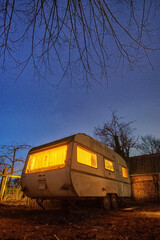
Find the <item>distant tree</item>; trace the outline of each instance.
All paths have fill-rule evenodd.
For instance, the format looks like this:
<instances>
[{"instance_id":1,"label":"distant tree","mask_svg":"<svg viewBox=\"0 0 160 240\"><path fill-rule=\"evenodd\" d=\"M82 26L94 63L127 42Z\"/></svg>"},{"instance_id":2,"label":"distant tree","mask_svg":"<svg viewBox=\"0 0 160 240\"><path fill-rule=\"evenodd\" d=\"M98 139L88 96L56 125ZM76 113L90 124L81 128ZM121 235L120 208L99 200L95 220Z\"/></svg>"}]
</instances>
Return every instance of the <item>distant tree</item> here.
<instances>
[{"instance_id":1,"label":"distant tree","mask_svg":"<svg viewBox=\"0 0 160 240\"><path fill-rule=\"evenodd\" d=\"M156 138L156 137L150 134L151 135L142 136L141 138L141 142L137 145L137 149L141 151L141 153L145 154L149 154L160 153L160 138Z\"/></svg>"},{"instance_id":2,"label":"distant tree","mask_svg":"<svg viewBox=\"0 0 160 240\"><path fill-rule=\"evenodd\" d=\"M147 62L151 64L148 53L158 48L152 40L158 31L159 34L159 26L156 25L157 21L155 16L159 16L159 0L142 1L132 0L125 0L121 1L115 0L110 1L104 0L58 0L2 0L0 3L0 59L2 69L6 71L6 66L10 70L15 67L19 69L17 79L23 72L31 62L37 76L46 80L46 72L56 76L51 83L55 86L59 84L65 76L72 82L73 78L79 85L90 86L93 80L101 84L101 79L108 79L108 74L109 70L113 64L116 70L121 62L121 67L128 63L131 70L135 67L145 66L142 58L147 60ZM59 76L59 81L56 81Z\"/></svg>"},{"instance_id":3,"label":"distant tree","mask_svg":"<svg viewBox=\"0 0 160 240\"><path fill-rule=\"evenodd\" d=\"M94 135L97 136L100 141L104 144L112 149L120 155L127 161L129 157L130 151L130 150L136 146L137 140L134 136L133 134L135 129L131 127L131 124L134 122L129 122L127 123L123 121L122 122L122 117L118 117L116 111L112 111L112 118L110 122L106 122L102 127L103 128L97 127L96 127L94 131Z\"/></svg>"},{"instance_id":4,"label":"distant tree","mask_svg":"<svg viewBox=\"0 0 160 240\"><path fill-rule=\"evenodd\" d=\"M0 148L0 162L1 166L5 167L7 167L10 173L11 174L12 174L19 171L18 168L20 165L20 164L24 162L24 161L23 157L17 157L17 153L20 151L27 149L29 149L31 146L27 144L23 143L19 144L18 143L14 143L11 145L1 145ZM1 168L1 170L3 170L2 167Z\"/></svg>"}]
</instances>

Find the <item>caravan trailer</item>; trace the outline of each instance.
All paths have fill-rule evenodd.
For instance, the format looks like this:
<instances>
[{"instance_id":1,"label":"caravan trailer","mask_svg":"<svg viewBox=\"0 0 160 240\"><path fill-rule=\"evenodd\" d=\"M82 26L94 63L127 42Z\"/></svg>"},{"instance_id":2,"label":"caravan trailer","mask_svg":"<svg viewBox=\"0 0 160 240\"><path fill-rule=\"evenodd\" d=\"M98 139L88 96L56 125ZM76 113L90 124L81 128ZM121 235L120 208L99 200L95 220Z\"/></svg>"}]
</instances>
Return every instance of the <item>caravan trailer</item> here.
<instances>
[{"instance_id":1,"label":"caravan trailer","mask_svg":"<svg viewBox=\"0 0 160 240\"><path fill-rule=\"evenodd\" d=\"M110 205L115 208L117 205L117 199L121 197L131 197L131 186L127 166L123 158L103 144L87 135L79 133L72 136L37 147L31 149L28 154L22 174L21 182L23 193L29 197L43 200L46 199L50 199L91 198L100 198L104 208L109 210Z\"/></svg>"}]
</instances>

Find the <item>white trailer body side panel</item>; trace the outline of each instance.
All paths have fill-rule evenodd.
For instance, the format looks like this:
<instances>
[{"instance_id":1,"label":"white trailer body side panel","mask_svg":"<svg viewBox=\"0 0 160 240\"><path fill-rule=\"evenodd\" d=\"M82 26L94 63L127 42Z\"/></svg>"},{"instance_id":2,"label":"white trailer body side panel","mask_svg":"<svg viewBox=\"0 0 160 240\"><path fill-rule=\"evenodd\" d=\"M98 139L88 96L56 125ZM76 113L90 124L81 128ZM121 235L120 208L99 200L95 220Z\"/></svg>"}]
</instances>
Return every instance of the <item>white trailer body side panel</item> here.
<instances>
[{"instance_id":1,"label":"white trailer body side panel","mask_svg":"<svg viewBox=\"0 0 160 240\"><path fill-rule=\"evenodd\" d=\"M118 186L117 182L110 179L106 179L99 176L90 175L86 173L74 172L73 170L71 173L72 183L76 192L79 197L101 197L106 196L106 193L114 193L118 194Z\"/></svg>"},{"instance_id":2,"label":"white trailer body side panel","mask_svg":"<svg viewBox=\"0 0 160 240\"><path fill-rule=\"evenodd\" d=\"M127 196L131 196L131 192L130 181L129 179L123 179L121 171L121 166L126 166L125 161L121 157L111 150L102 144L91 138L83 134L77 134L74 139L75 143L74 142L73 150L71 166L71 178L72 184L76 192L79 197L102 197L106 195L106 193L114 193L121 197ZM84 148L88 148L89 150L94 152L97 156L97 160L98 164L97 169L77 162L77 146L84 146ZM107 171L104 167L104 158L112 160L114 164L115 170L114 172Z\"/></svg>"}]
</instances>

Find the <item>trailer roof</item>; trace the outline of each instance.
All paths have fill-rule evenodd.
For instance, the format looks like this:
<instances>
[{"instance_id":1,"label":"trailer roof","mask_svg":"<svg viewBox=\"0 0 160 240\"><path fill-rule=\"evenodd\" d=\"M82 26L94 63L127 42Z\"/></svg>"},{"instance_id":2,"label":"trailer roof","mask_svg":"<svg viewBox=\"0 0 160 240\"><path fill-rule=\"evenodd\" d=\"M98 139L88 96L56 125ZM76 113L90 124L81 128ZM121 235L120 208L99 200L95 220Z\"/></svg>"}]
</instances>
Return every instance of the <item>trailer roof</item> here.
<instances>
[{"instance_id":1,"label":"trailer roof","mask_svg":"<svg viewBox=\"0 0 160 240\"><path fill-rule=\"evenodd\" d=\"M31 148L29 152L29 153L33 152L38 151L44 148L48 148L54 145L61 144L59 143L65 142L69 142L73 141L74 138L76 134L74 135L60 139L49 143L45 144L35 147Z\"/></svg>"},{"instance_id":2,"label":"trailer roof","mask_svg":"<svg viewBox=\"0 0 160 240\"><path fill-rule=\"evenodd\" d=\"M88 147L88 148L92 149L96 152L103 155L104 156L109 158L112 159L115 157L118 159L119 163L126 166L126 164L123 158L118 154L112 150L102 143L91 137L83 133L78 133L71 136L54 141L46 144L35 147L31 149L30 149L29 153L31 153L39 151L43 149L51 148L53 145L57 145L63 143L68 143L72 141L74 141Z\"/></svg>"}]
</instances>

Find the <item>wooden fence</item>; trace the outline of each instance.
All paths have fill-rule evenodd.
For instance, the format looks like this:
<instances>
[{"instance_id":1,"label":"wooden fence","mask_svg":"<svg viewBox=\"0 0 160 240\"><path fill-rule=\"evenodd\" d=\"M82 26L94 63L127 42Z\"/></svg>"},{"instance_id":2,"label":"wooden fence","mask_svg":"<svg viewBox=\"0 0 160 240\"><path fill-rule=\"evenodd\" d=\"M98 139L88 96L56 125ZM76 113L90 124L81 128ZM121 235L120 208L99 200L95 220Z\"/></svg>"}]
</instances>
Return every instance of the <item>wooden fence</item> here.
<instances>
[{"instance_id":1,"label":"wooden fence","mask_svg":"<svg viewBox=\"0 0 160 240\"><path fill-rule=\"evenodd\" d=\"M12 174L8 173L7 168L8 167L6 167L3 172L4 173L0 174L1 178L2 177L0 189L0 201L3 200L4 193L6 188L7 180L9 178L21 178L21 176L11 175Z\"/></svg>"}]
</instances>

